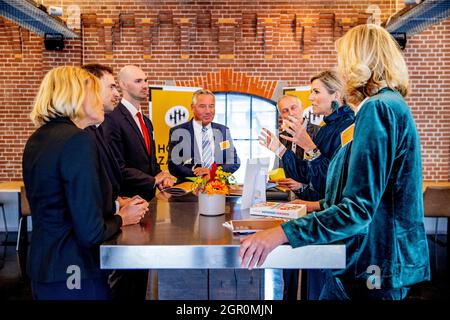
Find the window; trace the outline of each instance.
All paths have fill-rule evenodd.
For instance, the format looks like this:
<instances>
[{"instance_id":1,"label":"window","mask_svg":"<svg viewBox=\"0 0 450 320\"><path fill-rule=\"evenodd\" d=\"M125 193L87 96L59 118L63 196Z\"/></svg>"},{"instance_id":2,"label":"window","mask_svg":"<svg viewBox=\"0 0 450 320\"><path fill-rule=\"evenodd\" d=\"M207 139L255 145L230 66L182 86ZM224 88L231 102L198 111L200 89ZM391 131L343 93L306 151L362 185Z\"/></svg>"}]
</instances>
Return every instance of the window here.
<instances>
[{"instance_id":1,"label":"window","mask_svg":"<svg viewBox=\"0 0 450 320\"><path fill-rule=\"evenodd\" d=\"M215 93L216 100L215 103L216 109L215 122L225 125L229 127L236 149L241 161L241 165L238 171L234 173L238 183L242 184L244 182L245 170L247 159L263 157L270 157L273 164L274 154L259 144L258 137L263 127L267 128L274 133L278 135L278 112L275 103L269 100L255 96L237 93Z\"/></svg>"}]
</instances>

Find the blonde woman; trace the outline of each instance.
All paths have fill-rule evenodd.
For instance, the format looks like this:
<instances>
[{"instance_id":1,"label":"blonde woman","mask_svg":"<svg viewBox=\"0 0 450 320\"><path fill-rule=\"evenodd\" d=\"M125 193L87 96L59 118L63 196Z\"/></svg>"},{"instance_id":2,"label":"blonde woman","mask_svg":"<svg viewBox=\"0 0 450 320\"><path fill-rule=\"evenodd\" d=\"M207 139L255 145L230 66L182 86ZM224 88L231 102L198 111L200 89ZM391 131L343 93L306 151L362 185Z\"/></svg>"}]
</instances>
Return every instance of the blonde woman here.
<instances>
[{"instance_id":1,"label":"blonde woman","mask_svg":"<svg viewBox=\"0 0 450 320\"><path fill-rule=\"evenodd\" d=\"M59 67L48 72L41 83L31 115L33 122L39 127L27 141L23 156L23 176L26 192L33 218L33 229L27 268L31 281L34 299L109 299L109 290L106 275L99 267L99 245L118 231L122 225L137 223L145 212L148 204L131 207L107 218L102 205L104 201L100 183L98 154L94 142L83 129L88 126L101 123L104 117L102 101L99 95L99 79L78 67Z\"/></svg>"},{"instance_id":2,"label":"blonde woman","mask_svg":"<svg viewBox=\"0 0 450 320\"><path fill-rule=\"evenodd\" d=\"M332 194L323 211L313 212L304 218L287 222L280 227L254 234L242 240L240 254L243 266L253 267L262 264L269 252L279 245L286 242L295 247L341 241L347 246L346 269L329 271L319 299L405 299L409 286L430 279L429 257L423 218L421 157L419 137L412 115L403 97L408 93L409 86L407 68L403 57L396 43L387 31L377 25L362 25L349 30L336 44L338 56L338 68L346 83L347 98L357 111L353 141L348 141L345 147L341 149L330 164L327 183L327 194Z\"/></svg>"},{"instance_id":3,"label":"blonde woman","mask_svg":"<svg viewBox=\"0 0 450 320\"><path fill-rule=\"evenodd\" d=\"M264 128L260 138L260 144L272 151L282 160L283 167L288 177L301 183L303 187L298 186L294 192L298 198L306 200L321 200L325 194L326 178L329 164L334 155L341 145L341 133L354 123L355 113L345 102L343 95L343 84L337 73L331 70L326 70L311 77L311 93L309 99L312 104L313 113L317 115L323 115L323 125L313 139L308 133L302 122L291 116L284 117L283 121L289 126L279 137L283 140L292 143L305 151L305 158L299 158L295 153L284 146L273 133Z\"/></svg>"}]
</instances>

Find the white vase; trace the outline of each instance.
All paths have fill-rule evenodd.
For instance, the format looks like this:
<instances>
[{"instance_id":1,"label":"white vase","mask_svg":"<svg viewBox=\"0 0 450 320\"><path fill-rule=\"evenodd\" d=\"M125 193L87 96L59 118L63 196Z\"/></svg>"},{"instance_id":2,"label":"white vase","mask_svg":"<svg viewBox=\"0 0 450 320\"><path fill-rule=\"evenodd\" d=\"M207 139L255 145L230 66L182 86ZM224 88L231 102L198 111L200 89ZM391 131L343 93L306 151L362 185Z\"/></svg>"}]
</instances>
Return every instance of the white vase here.
<instances>
[{"instance_id":1,"label":"white vase","mask_svg":"<svg viewBox=\"0 0 450 320\"><path fill-rule=\"evenodd\" d=\"M205 193L201 193L198 195L199 205L198 203L199 211L200 215L206 215L211 216L225 214L225 208L226 196L221 194L209 195Z\"/></svg>"}]
</instances>

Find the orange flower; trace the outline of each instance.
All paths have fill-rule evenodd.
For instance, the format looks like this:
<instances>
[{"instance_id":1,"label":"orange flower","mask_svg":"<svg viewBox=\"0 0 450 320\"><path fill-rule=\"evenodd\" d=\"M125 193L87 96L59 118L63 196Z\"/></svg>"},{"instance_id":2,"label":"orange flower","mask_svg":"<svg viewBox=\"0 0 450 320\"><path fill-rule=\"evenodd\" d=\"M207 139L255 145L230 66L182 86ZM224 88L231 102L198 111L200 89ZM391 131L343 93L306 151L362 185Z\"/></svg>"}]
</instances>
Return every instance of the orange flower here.
<instances>
[{"instance_id":1,"label":"orange flower","mask_svg":"<svg viewBox=\"0 0 450 320\"><path fill-rule=\"evenodd\" d=\"M206 193L210 195L213 194L228 194L229 190L228 186L224 183L218 180L212 180L214 181L210 181L206 184L205 189Z\"/></svg>"}]
</instances>

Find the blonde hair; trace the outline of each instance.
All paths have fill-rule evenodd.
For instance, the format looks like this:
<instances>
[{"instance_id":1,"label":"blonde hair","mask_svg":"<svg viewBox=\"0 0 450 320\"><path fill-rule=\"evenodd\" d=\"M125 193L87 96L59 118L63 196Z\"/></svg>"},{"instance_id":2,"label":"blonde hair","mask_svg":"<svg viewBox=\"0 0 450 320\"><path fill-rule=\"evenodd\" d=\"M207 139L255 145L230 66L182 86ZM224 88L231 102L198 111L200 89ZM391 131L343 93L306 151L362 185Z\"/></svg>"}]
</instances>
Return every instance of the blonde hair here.
<instances>
[{"instance_id":1,"label":"blonde hair","mask_svg":"<svg viewBox=\"0 0 450 320\"><path fill-rule=\"evenodd\" d=\"M407 95L409 88L409 80L407 68L404 58L397 43L387 31L378 25L370 24L356 26L351 29L341 38L336 41L336 47L338 58L338 71L344 77L346 82L347 100L353 104L358 104L365 98L375 95L381 88L386 86L397 91L403 96Z\"/></svg>"},{"instance_id":2,"label":"blonde hair","mask_svg":"<svg viewBox=\"0 0 450 320\"><path fill-rule=\"evenodd\" d=\"M343 83L340 78L337 72L331 70L327 70L317 74L310 78L310 83L311 83L316 80L320 80L322 82L329 94L333 94L336 92L340 92L343 96L344 87Z\"/></svg>"},{"instance_id":3,"label":"blonde hair","mask_svg":"<svg viewBox=\"0 0 450 320\"><path fill-rule=\"evenodd\" d=\"M193 93L192 100L192 105L196 105L198 101L198 96L201 95L211 95L214 99L215 101L215 97L213 93L209 90L203 89L199 89Z\"/></svg>"},{"instance_id":4,"label":"blonde hair","mask_svg":"<svg viewBox=\"0 0 450 320\"><path fill-rule=\"evenodd\" d=\"M83 119L85 115L82 107L81 107L86 95L88 85L91 85L91 89L94 90L98 104L102 101L100 94L100 84L98 79L92 74L82 68L69 66L64 66L52 69L45 75L35 99L33 109L30 115L31 119L36 126L41 126L56 117L68 117L73 120Z\"/></svg>"}]
</instances>

